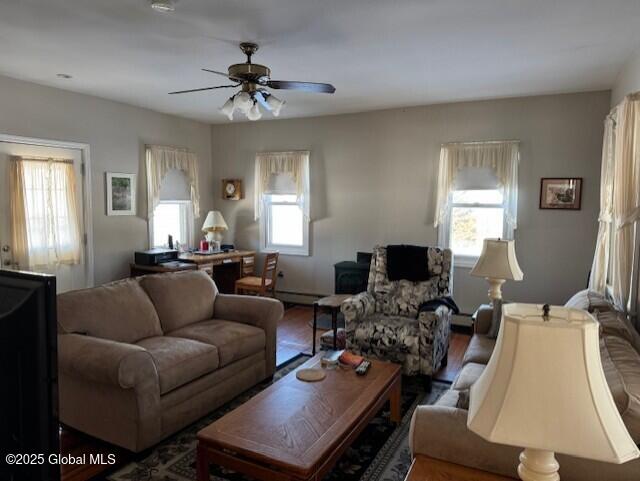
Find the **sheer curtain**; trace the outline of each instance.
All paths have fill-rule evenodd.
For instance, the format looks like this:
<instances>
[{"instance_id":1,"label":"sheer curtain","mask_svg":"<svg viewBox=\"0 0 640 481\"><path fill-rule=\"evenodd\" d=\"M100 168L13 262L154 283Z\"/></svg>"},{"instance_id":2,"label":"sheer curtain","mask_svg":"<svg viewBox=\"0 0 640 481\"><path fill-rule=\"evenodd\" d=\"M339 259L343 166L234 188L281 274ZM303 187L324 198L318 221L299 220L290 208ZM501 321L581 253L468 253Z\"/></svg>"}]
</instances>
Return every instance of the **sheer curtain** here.
<instances>
[{"instance_id":1,"label":"sheer curtain","mask_svg":"<svg viewBox=\"0 0 640 481\"><path fill-rule=\"evenodd\" d=\"M15 259L22 268L50 267L62 264L72 265L80 263L82 255L80 229L76 191L76 177L72 161L50 159L46 160L28 159L13 157L10 163L12 238Z\"/></svg>"},{"instance_id":2,"label":"sheer curtain","mask_svg":"<svg viewBox=\"0 0 640 481\"><path fill-rule=\"evenodd\" d=\"M193 208L193 217L196 218L200 217L199 204L198 171L197 158L196 154L180 148L152 145L147 145L146 150L147 205L149 220L153 219L153 213L160 201L160 192L163 180L167 173L172 169L184 171L188 179L190 190L190 195Z\"/></svg>"},{"instance_id":3,"label":"sheer curtain","mask_svg":"<svg viewBox=\"0 0 640 481\"><path fill-rule=\"evenodd\" d=\"M467 142L443 144L441 148L438 177L436 210L434 220L435 227L443 223L447 215L450 199L450 194L455 184L458 173L464 168L488 168L494 171L504 198L505 212L505 221L510 229L516 230L517 226L517 205L518 191L517 187L519 154L519 141L490 141L486 142Z\"/></svg>"},{"instance_id":4,"label":"sheer curtain","mask_svg":"<svg viewBox=\"0 0 640 481\"><path fill-rule=\"evenodd\" d=\"M303 214L308 221L310 216L309 151L293 151L291 152L271 152L259 153L256 155L254 180L255 184L254 213L254 219L257 220L261 217L263 208L263 194L268 192L272 176L280 174L290 174L295 185L295 192L299 200L302 199L303 209Z\"/></svg>"},{"instance_id":5,"label":"sheer curtain","mask_svg":"<svg viewBox=\"0 0 640 481\"><path fill-rule=\"evenodd\" d=\"M636 224L640 218L640 95L636 93L628 96L614 108L605 126L605 135L603 143L603 159L601 183L601 208L599 218L600 224L590 283L590 288L605 294L607 284L611 284L613 300L618 309L627 310L631 295L632 279L634 275L634 263L638 263L634 256L636 240Z\"/></svg>"},{"instance_id":6,"label":"sheer curtain","mask_svg":"<svg viewBox=\"0 0 640 481\"><path fill-rule=\"evenodd\" d=\"M613 207L615 226L613 242L612 263L612 276L613 298L617 307L626 310L630 294L633 265L635 234L635 224L640 218L640 147L638 143L640 139L640 100L627 97L618 108L615 145L615 162Z\"/></svg>"},{"instance_id":7,"label":"sheer curtain","mask_svg":"<svg viewBox=\"0 0 640 481\"><path fill-rule=\"evenodd\" d=\"M613 216L614 153L614 119L610 114L605 120L601 172L600 207L600 211L598 219L599 225L594 258L589 281L589 289L605 294L609 269L611 238L611 228Z\"/></svg>"}]
</instances>

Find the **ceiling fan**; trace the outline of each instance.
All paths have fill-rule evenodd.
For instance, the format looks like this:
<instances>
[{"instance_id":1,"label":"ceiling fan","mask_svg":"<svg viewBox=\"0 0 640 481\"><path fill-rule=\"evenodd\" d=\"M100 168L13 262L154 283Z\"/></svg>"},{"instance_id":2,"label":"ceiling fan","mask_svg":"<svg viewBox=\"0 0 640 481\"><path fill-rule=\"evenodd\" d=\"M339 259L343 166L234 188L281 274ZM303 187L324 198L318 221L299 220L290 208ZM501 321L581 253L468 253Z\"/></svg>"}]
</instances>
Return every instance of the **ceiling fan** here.
<instances>
[{"instance_id":1,"label":"ceiling fan","mask_svg":"<svg viewBox=\"0 0 640 481\"><path fill-rule=\"evenodd\" d=\"M238 46L247 57L247 62L229 66L227 73L204 68L201 70L223 76L234 82L233 84L170 92L170 94L179 94L226 88L241 87L241 91L231 96L219 110L233 121L233 114L236 110L245 114L249 120L259 120L262 115L259 105L277 117L285 103L270 93L267 89L282 89L297 90L315 93L327 93L331 94L335 92L335 87L330 84L322 83L276 80L270 80L271 70L263 65L251 63L251 59L258 49L258 44L243 42Z\"/></svg>"}]
</instances>

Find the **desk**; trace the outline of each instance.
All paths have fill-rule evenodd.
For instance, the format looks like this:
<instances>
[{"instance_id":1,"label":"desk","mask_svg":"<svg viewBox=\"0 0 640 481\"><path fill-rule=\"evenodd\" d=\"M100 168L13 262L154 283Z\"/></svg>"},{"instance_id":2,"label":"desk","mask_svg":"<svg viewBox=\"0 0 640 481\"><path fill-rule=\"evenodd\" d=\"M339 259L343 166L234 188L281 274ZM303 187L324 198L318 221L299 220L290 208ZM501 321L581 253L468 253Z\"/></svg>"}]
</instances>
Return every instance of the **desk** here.
<instances>
[{"instance_id":1,"label":"desk","mask_svg":"<svg viewBox=\"0 0 640 481\"><path fill-rule=\"evenodd\" d=\"M256 252L251 250L237 250L232 252L209 254L194 254L184 253L179 255L178 261L155 266L147 266L135 264L130 265L132 277L141 275L164 272L173 272L185 270L204 270L212 277L221 293L234 293L236 280L249 272L253 272Z\"/></svg>"},{"instance_id":2,"label":"desk","mask_svg":"<svg viewBox=\"0 0 640 481\"><path fill-rule=\"evenodd\" d=\"M171 262L168 262L153 266L130 263L130 276L133 277L156 273L173 272L188 270L196 270L197 266L192 263L175 261Z\"/></svg>"}]
</instances>

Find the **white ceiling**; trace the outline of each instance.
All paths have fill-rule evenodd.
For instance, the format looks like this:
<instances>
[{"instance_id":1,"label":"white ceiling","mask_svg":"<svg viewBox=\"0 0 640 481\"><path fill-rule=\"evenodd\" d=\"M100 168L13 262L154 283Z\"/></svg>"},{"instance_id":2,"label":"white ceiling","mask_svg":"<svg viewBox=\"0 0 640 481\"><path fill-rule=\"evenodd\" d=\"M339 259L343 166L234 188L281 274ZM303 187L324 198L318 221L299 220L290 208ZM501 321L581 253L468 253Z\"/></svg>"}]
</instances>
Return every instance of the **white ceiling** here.
<instances>
[{"instance_id":1,"label":"white ceiling","mask_svg":"<svg viewBox=\"0 0 640 481\"><path fill-rule=\"evenodd\" d=\"M229 90L170 96L166 92L225 83L225 79L199 70L203 67L224 71L229 64L245 61L237 45L241 41L257 41L261 47L253 62L269 65L274 79L329 82L338 88L334 95L284 91L276 94L288 102L280 117L311 116L461 100L609 89L624 62L640 44L640 0L177 0L174 14L160 14L151 9L147 0L0 0L0 74L110 99L209 122L227 122L217 110L229 95ZM71 73L72 80L57 79L56 73Z\"/></svg>"}]
</instances>

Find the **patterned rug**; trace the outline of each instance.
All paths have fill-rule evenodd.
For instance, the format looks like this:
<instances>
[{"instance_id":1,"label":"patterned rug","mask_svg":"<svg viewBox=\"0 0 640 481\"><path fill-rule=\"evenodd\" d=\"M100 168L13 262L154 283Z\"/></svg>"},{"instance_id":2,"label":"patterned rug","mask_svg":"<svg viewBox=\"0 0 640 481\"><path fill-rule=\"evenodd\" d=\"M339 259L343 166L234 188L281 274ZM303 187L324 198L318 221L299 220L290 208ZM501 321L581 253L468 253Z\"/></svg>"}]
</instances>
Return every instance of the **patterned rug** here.
<instances>
[{"instance_id":1,"label":"patterned rug","mask_svg":"<svg viewBox=\"0 0 640 481\"><path fill-rule=\"evenodd\" d=\"M411 462L408 442L408 435L411 416L416 407L421 404L433 404L448 387L446 383L434 381L431 394L427 394L419 382L414 379L403 378L402 401L403 420L398 426L390 422L388 408L383 408L340 459L323 481L403 481ZM105 477L110 481L196 481L196 432L245 402L270 384L268 381L247 391L212 413L163 442L142 457ZM249 481L249 479L232 471L212 465L210 481ZM305 355L278 369L272 382L276 382L308 359Z\"/></svg>"}]
</instances>

